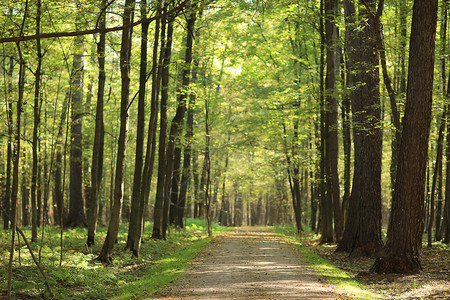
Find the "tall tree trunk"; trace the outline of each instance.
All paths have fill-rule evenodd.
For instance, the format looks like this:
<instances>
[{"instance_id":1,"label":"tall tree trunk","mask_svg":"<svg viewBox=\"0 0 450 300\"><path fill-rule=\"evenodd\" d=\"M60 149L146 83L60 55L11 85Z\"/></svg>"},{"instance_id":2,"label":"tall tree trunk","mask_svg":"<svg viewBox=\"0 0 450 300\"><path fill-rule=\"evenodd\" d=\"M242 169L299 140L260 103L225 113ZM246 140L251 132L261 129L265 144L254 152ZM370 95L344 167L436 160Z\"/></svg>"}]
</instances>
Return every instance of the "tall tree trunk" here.
<instances>
[{"instance_id":1,"label":"tall tree trunk","mask_svg":"<svg viewBox=\"0 0 450 300\"><path fill-rule=\"evenodd\" d=\"M156 144L157 119L158 113L158 97L159 93L163 58L162 53L158 60L159 39L160 29L160 19L157 19L155 23L154 41L152 59L152 81L151 104L150 121L149 119L148 129L147 146L139 197L139 203L138 222L133 240L134 242L130 249L137 258L139 254L142 236L144 224L144 211L148 200L153 172L153 168L155 156ZM161 2L158 0L156 13L161 15ZM165 46L161 45L162 49Z\"/></svg>"},{"instance_id":2,"label":"tall tree trunk","mask_svg":"<svg viewBox=\"0 0 450 300\"><path fill-rule=\"evenodd\" d=\"M63 149L62 140L64 132L64 125L66 121L68 111L69 101L69 93L67 93L64 99L58 127L58 133L56 137L55 147L56 149L54 169L52 171L54 179L53 200L55 204L54 211L54 216L55 224L62 226L63 225L62 220L64 216L63 205L63 200L62 179L63 153Z\"/></svg>"},{"instance_id":3,"label":"tall tree trunk","mask_svg":"<svg viewBox=\"0 0 450 300\"><path fill-rule=\"evenodd\" d=\"M344 159L344 192L341 211L342 211L342 221L344 225L347 218L347 214L349 207L349 203L351 188L351 146L351 118L350 114L351 106L350 99L349 95L345 94L344 93L343 98L341 112L342 110L342 133L343 137ZM344 68L344 57L342 54L341 59L341 64L343 69L347 71L345 76L342 70L343 85L348 91L350 87L348 80L350 73L349 68Z\"/></svg>"},{"instance_id":4,"label":"tall tree trunk","mask_svg":"<svg viewBox=\"0 0 450 300\"><path fill-rule=\"evenodd\" d=\"M104 137L105 133L104 126L104 116L103 112L104 104L104 97L106 76L105 69L105 55L106 33L101 33L97 47L97 53L99 69L98 80L97 100L95 122L95 129L91 170L91 185L89 194L86 203L86 212L88 232L87 241L87 245L91 246L95 244L95 234L97 225L100 188L101 186L103 171ZM99 28L102 29L106 28L106 17L103 11L107 5L106 0L101 0L100 6L102 10L102 14L100 17Z\"/></svg>"},{"instance_id":5,"label":"tall tree trunk","mask_svg":"<svg viewBox=\"0 0 450 300\"><path fill-rule=\"evenodd\" d=\"M320 152L321 157L320 160L320 223L321 243L333 242L332 205L327 197L326 180L326 146L325 148L326 140L326 129L325 90L324 76L325 66L325 44L326 40L324 28L324 21L325 17L324 6L324 0L321 0L320 4L321 18L320 24L321 42L320 76L320 137L321 135Z\"/></svg>"},{"instance_id":6,"label":"tall tree trunk","mask_svg":"<svg viewBox=\"0 0 450 300\"><path fill-rule=\"evenodd\" d=\"M381 107L379 89L379 79L378 56L376 49L378 42L378 35L377 24L379 16L369 17L370 11L376 11L376 2L372 0L360 5L358 17L353 2L345 1L347 28L347 46L348 52L349 82L351 89L350 97L352 106L355 157L354 162L354 174L348 212L343 239L339 243L337 250L350 252L352 256L371 256L377 253L383 246L381 236L381 168L382 150ZM364 20L365 24L358 24L353 20Z\"/></svg>"},{"instance_id":7,"label":"tall tree trunk","mask_svg":"<svg viewBox=\"0 0 450 300\"><path fill-rule=\"evenodd\" d=\"M75 54L74 54L70 85L71 91L71 132L70 155L70 195L69 214L65 225L68 227L86 227L86 219L84 209L84 203L82 189L82 130L83 108L83 97L84 51L84 36L78 36L74 38L74 46ZM81 8L78 8L76 24L78 30L82 19L81 12Z\"/></svg>"},{"instance_id":8,"label":"tall tree trunk","mask_svg":"<svg viewBox=\"0 0 450 300\"><path fill-rule=\"evenodd\" d=\"M211 197L210 193L211 193L210 189L211 183L211 172L210 149L210 145L209 110L209 106L208 99L209 98L205 97L205 148L204 169L206 174L205 179L204 199L205 207L206 211L205 211L207 223L207 230L210 237L212 236L212 224L211 215L212 211L211 206ZM242 220L241 223L242 226Z\"/></svg>"},{"instance_id":9,"label":"tall tree trunk","mask_svg":"<svg viewBox=\"0 0 450 300\"><path fill-rule=\"evenodd\" d=\"M6 229L10 228L10 222L9 218L5 216L6 213L11 215L11 179L12 173L13 151L12 147L13 143L13 115L12 96L13 88L12 79L14 68L14 61L12 55L9 60L9 67L7 73L7 85L8 89L6 98L7 102L7 113L8 135L7 151L6 174L6 183L4 199L3 204L3 228Z\"/></svg>"},{"instance_id":10,"label":"tall tree trunk","mask_svg":"<svg viewBox=\"0 0 450 300\"><path fill-rule=\"evenodd\" d=\"M17 46L20 61L20 65L18 87L18 96L16 114L16 124L14 140L14 145L13 156L14 158L12 180L11 195L11 213L10 217L12 233L11 234L11 240L10 255L8 269L8 280L7 299L11 299L12 281L12 268L15 246L15 238L17 222L17 209L19 182L19 168L20 158L21 136L20 130L21 128L21 116L23 108L23 103L25 79L25 64L19 42Z\"/></svg>"},{"instance_id":11,"label":"tall tree trunk","mask_svg":"<svg viewBox=\"0 0 450 300\"><path fill-rule=\"evenodd\" d=\"M168 99L169 77L169 70L172 51L173 23L171 22L167 24L167 34L162 44L166 45L162 48L164 57L163 66L161 77L161 92L160 115L160 128L158 152L158 167L157 188L154 209L154 214L153 221L154 219L152 238L157 239L163 239L162 228L164 208L164 203L166 164L166 152L167 130L167 111ZM163 25L161 35L162 36L166 35L165 20L163 20ZM163 12L164 14L166 11L166 7Z\"/></svg>"},{"instance_id":12,"label":"tall tree trunk","mask_svg":"<svg viewBox=\"0 0 450 300\"><path fill-rule=\"evenodd\" d=\"M297 232L299 235L302 230L302 219L301 196L301 188L300 186L301 182L299 164L297 160L299 154L297 150L298 146L299 139L298 134L298 119L296 119L294 125L294 139L292 145L292 156L294 157L293 168L293 185L294 193L295 197L293 198L294 202L294 210L296 222Z\"/></svg>"},{"instance_id":13,"label":"tall tree trunk","mask_svg":"<svg viewBox=\"0 0 450 300\"><path fill-rule=\"evenodd\" d=\"M389 93L392 117L392 122L394 126L394 129L391 147L392 151L390 171L391 175L391 185L392 197L394 190L398 164L398 160L402 130L400 117L394 95L394 90L388 87L390 82L388 79L388 75L386 66L385 49L383 43L380 48L380 55L383 71L384 81L387 87ZM400 78L398 78L399 85L397 93L400 97L404 97L406 93L406 78L407 72L406 68L407 46L407 27L408 5L406 1L400 1L399 19L400 19L399 29L400 33ZM381 28L380 29L380 40L382 43L383 35Z\"/></svg>"},{"instance_id":14,"label":"tall tree trunk","mask_svg":"<svg viewBox=\"0 0 450 300\"><path fill-rule=\"evenodd\" d=\"M176 221L175 225L181 228L184 228L183 221L186 203L187 189L188 191L189 184L191 177L191 164L192 148L192 144L194 129L194 113L196 96L194 92L189 95L189 103L187 111L186 129L185 140L186 145L184 149L184 153L183 168L178 201L178 209L177 214ZM195 82L197 80L197 76L198 60L194 58L191 80L191 82ZM198 43L198 32L196 36Z\"/></svg>"},{"instance_id":15,"label":"tall tree trunk","mask_svg":"<svg viewBox=\"0 0 450 300\"><path fill-rule=\"evenodd\" d=\"M138 227L140 223L139 219L139 215L141 199L141 187L143 178L142 173L144 161L144 148L145 107L147 74L147 60L148 38L148 33L149 23L142 23L141 36L140 71L138 105L137 130L135 156L135 166L131 199L131 208L126 248L131 250L135 244L135 240L137 236ZM145 19L147 9L146 0L140 1L141 13L141 17ZM139 254L132 251L136 257Z\"/></svg>"},{"instance_id":16,"label":"tall tree trunk","mask_svg":"<svg viewBox=\"0 0 450 300\"><path fill-rule=\"evenodd\" d=\"M129 118L128 111L130 87L130 62L131 52L132 30L128 25L132 24L135 4L135 0L126 0L124 9L123 20L124 28L122 32L122 36L120 56L121 82L122 86L121 93L120 126L118 145L114 189L114 194L112 210L107 235L100 254L97 259L104 262L111 262L112 258L112 251L117 238L121 213L123 196L123 186L125 166L126 148L128 133L128 122Z\"/></svg>"},{"instance_id":17,"label":"tall tree trunk","mask_svg":"<svg viewBox=\"0 0 450 300\"><path fill-rule=\"evenodd\" d=\"M177 92L177 98L178 105L175 116L172 120L169 136L166 154L166 171L165 188L164 211L162 227L162 237L165 239L168 222L170 201L172 177L174 169L174 155L179 129L183 123L186 107L186 100L188 95L187 91L190 83L190 75L192 59L194 25L196 20L196 6L192 6L188 3L189 17L187 21L187 33L184 66L182 72L182 83Z\"/></svg>"},{"instance_id":18,"label":"tall tree trunk","mask_svg":"<svg viewBox=\"0 0 450 300\"><path fill-rule=\"evenodd\" d=\"M445 105L442 117L440 120L440 123L438 136L437 143L436 158L434 166L434 171L432 180L432 184L430 194L430 214L428 220L427 229L428 233L427 238L427 247L430 248L432 247L433 237L432 235L433 231L433 226L435 219L435 203L436 187L438 179L439 169L441 168L443 152L443 144L445 125L445 121L447 113L448 108L446 103Z\"/></svg>"},{"instance_id":19,"label":"tall tree trunk","mask_svg":"<svg viewBox=\"0 0 450 300\"><path fill-rule=\"evenodd\" d=\"M144 165L144 180L142 181L139 217L139 224L133 252L139 253L140 243L144 227L144 212L148 201L153 173L153 169L156 153L156 138L159 103L158 102L163 66L165 44L161 44L161 54L158 60L159 39L161 22L158 18L155 26L153 54L152 94L151 95L151 111L148 132L146 157ZM158 1L157 8L157 13L161 15L161 1Z\"/></svg>"},{"instance_id":20,"label":"tall tree trunk","mask_svg":"<svg viewBox=\"0 0 450 300\"><path fill-rule=\"evenodd\" d=\"M438 0L414 0L411 30L409 68L407 90L407 97L403 122L403 130L400 148L397 175L392 203L391 224L388 229L388 238L384 251L384 255L378 258L373 265L372 270L379 273L411 273L418 272L421 268L420 257L422 245L425 178L431 115L433 82L435 39L436 32Z\"/></svg>"},{"instance_id":21,"label":"tall tree trunk","mask_svg":"<svg viewBox=\"0 0 450 300\"><path fill-rule=\"evenodd\" d=\"M336 84L336 51L335 47L336 43L336 30L335 19L337 7L337 2L334 0L325 0L325 30L326 56L325 96L326 118L325 158L326 162L327 208L331 210L334 222L334 232L337 240L340 240L342 233L342 227L340 213L339 179L338 168L338 105L336 96L334 96Z\"/></svg>"},{"instance_id":22,"label":"tall tree trunk","mask_svg":"<svg viewBox=\"0 0 450 300\"><path fill-rule=\"evenodd\" d=\"M34 118L34 122L32 142L32 165L31 188L31 203L32 225L32 235L31 242L37 242L37 228L38 224L37 203L37 198L38 165L38 147L39 141L38 141L40 118L41 99L40 98L41 93L40 88L41 75L42 57L43 56L42 52L40 39L36 39L37 55L37 65L35 73L35 89L33 113ZM41 0L37 0L36 7L37 5L36 20L36 33L38 36L40 32L41 10Z\"/></svg>"}]
</instances>

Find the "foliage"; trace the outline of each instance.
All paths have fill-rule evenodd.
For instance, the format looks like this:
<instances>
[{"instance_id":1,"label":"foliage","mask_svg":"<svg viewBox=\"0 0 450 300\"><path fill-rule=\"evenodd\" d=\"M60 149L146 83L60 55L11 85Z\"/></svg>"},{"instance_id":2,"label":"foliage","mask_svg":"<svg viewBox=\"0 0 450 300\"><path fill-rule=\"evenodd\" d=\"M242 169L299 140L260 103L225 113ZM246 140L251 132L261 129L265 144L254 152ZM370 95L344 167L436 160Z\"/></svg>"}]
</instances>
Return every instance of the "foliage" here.
<instances>
[{"instance_id":1,"label":"foliage","mask_svg":"<svg viewBox=\"0 0 450 300\"><path fill-rule=\"evenodd\" d=\"M105 299L113 296L117 299L129 299L153 294L157 290L182 275L185 269L198 252L208 245L211 240L207 235L205 221L197 219L187 219L185 231L173 228L166 241L150 239L151 225L147 222L144 235L145 241L142 245L141 255L139 259L133 259L130 253L122 251L126 240L125 231L126 224L122 224L114 257L113 265L103 265L95 260L96 254L100 251L101 241L106 236L106 228L98 228L99 239L96 245L91 249L86 248L85 243L86 229L73 229L64 231L64 249L62 266L59 267L60 248L59 231L55 228L49 228L44 239L41 264L48 277L57 299ZM30 257L27 249L22 243L18 248L20 260L17 256L14 271L13 291L16 297L45 297L46 292L43 280ZM7 249L9 236L6 231L2 231L0 243L0 276L0 296L4 295L6 287L8 253ZM227 229L214 224L213 230L216 235ZM40 245L33 244L33 250L37 255ZM30 228L26 228L24 232L29 237Z\"/></svg>"}]
</instances>

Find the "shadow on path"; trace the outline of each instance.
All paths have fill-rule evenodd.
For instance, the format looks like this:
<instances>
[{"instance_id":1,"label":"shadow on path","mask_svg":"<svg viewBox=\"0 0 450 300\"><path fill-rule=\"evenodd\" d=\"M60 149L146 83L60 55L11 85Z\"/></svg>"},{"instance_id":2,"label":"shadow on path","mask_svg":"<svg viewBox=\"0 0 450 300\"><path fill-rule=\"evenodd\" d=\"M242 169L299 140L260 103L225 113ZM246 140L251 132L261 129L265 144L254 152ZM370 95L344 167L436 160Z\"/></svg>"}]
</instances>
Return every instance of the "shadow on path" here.
<instances>
[{"instance_id":1,"label":"shadow on path","mask_svg":"<svg viewBox=\"0 0 450 300\"><path fill-rule=\"evenodd\" d=\"M282 239L274 233L269 232L267 228L255 227L245 227L236 229L226 234L211 245L197 257L193 264L184 276L156 295L157 299L337 299L338 295L334 293L331 286L320 282L319 276L315 272L299 255L290 245L283 243Z\"/></svg>"}]
</instances>

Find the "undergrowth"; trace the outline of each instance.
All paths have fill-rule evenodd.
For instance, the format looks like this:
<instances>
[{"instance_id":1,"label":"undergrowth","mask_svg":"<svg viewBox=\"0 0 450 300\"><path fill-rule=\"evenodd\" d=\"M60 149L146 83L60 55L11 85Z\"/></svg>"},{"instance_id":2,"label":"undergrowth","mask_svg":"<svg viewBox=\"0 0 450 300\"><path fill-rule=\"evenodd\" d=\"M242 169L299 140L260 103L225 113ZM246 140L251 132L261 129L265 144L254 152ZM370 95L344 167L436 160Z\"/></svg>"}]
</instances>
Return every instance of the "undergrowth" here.
<instances>
[{"instance_id":1,"label":"undergrowth","mask_svg":"<svg viewBox=\"0 0 450 300\"><path fill-rule=\"evenodd\" d=\"M59 237L60 233L59 228L48 227L45 232L44 241L41 250L41 265L45 272L56 299L125 299L140 298L151 295L157 290L181 275L183 271L194 257L200 251L211 241L207 236L205 221L196 219L187 219L185 229L181 230L172 228L167 240L151 240L152 225L147 222L144 232L144 242L142 243L140 257L137 259L132 257L130 251L124 251L127 234L127 224L122 224L119 231L118 242L115 246L112 265L104 265L95 260L100 250L108 228L99 228L96 237L96 243L91 249L85 245L87 233L85 228L77 228L64 230L63 247L63 259L60 267L60 259L61 247ZM24 243L20 241L16 248L13 270L13 281L12 288L13 296L18 299L48 299L49 295L42 277L33 261ZM10 231L0 231L0 299L6 295L10 237ZM40 243L32 243L32 250L38 258ZM227 230L214 224L213 228L214 234ZM26 237L31 237L31 228L23 228Z\"/></svg>"}]
</instances>

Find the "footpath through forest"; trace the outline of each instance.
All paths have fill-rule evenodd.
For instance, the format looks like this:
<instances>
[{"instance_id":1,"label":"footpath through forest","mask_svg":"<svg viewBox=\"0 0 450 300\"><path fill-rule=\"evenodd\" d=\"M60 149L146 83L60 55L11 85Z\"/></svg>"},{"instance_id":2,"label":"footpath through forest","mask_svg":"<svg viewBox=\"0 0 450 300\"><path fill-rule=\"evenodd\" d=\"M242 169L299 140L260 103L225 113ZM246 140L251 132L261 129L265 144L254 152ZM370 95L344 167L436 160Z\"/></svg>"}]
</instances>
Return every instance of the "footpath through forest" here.
<instances>
[{"instance_id":1,"label":"footpath through forest","mask_svg":"<svg viewBox=\"0 0 450 300\"><path fill-rule=\"evenodd\" d=\"M320 280L320 278L291 245L283 243L283 239L266 228L244 227L227 233L219 238L197 257L192 265L185 275L168 287L158 293L157 299L337 299L339 295L334 292L332 286Z\"/></svg>"}]
</instances>

